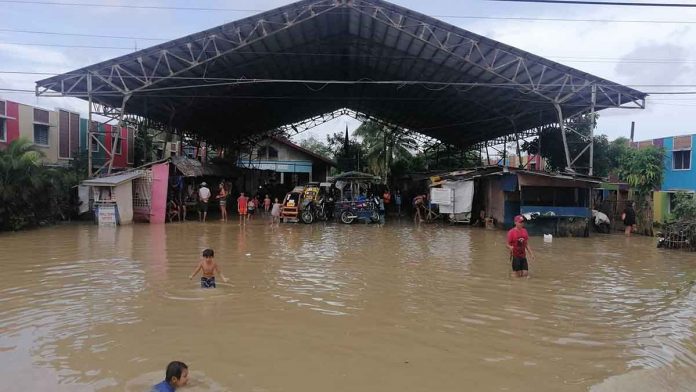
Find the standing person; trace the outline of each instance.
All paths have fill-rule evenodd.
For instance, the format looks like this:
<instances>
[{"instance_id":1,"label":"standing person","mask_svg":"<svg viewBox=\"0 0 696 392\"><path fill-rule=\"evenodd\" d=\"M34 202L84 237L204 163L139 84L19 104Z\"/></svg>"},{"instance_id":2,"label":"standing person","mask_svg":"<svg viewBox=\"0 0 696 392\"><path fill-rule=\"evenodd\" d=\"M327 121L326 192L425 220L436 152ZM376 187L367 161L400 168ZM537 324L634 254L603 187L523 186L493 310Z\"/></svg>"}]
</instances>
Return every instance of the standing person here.
<instances>
[{"instance_id":1,"label":"standing person","mask_svg":"<svg viewBox=\"0 0 696 392\"><path fill-rule=\"evenodd\" d=\"M188 367L185 363L178 361L173 361L168 364L165 373L165 380L152 387L151 392L173 392L177 389L186 385L188 381Z\"/></svg>"},{"instance_id":2,"label":"standing person","mask_svg":"<svg viewBox=\"0 0 696 392\"><path fill-rule=\"evenodd\" d=\"M636 213L634 207L636 203L632 202L628 202L625 208L622 213L622 219L625 226L625 236L631 236L631 233L634 231L636 223Z\"/></svg>"},{"instance_id":3,"label":"standing person","mask_svg":"<svg viewBox=\"0 0 696 392\"><path fill-rule=\"evenodd\" d=\"M227 194L224 183L222 181L219 185L219 192L216 198L218 200L221 214L221 221L226 222L227 220L227 210L226 206L227 200Z\"/></svg>"},{"instance_id":4,"label":"standing person","mask_svg":"<svg viewBox=\"0 0 696 392\"><path fill-rule=\"evenodd\" d=\"M279 201L277 197L276 197L271 210L272 222L271 224L279 224L282 205Z\"/></svg>"},{"instance_id":5,"label":"standing person","mask_svg":"<svg viewBox=\"0 0 696 392\"><path fill-rule=\"evenodd\" d=\"M514 219L515 227L509 230L507 237L507 246L511 254L513 273L518 277L528 277L528 262L526 256L528 251L531 259L534 257L531 249L528 243L528 233L524 226L524 216L518 215Z\"/></svg>"},{"instance_id":6,"label":"standing person","mask_svg":"<svg viewBox=\"0 0 696 392\"><path fill-rule=\"evenodd\" d=\"M254 198L250 198L252 199L248 199L247 206L247 215L248 213L247 219L248 221L252 220L254 214L256 209L256 199Z\"/></svg>"},{"instance_id":7,"label":"standing person","mask_svg":"<svg viewBox=\"0 0 696 392\"><path fill-rule=\"evenodd\" d=\"M379 223L381 227L383 225L385 224L385 214L386 216L385 201L387 201L383 198L378 198Z\"/></svg>"},{"instance_id":8,"label":"standing person","mask_svg":"<svg viewBox=\"0 0 696 392\"><path fill-rule=\"evenodd\" d=\"M202 182L198 193L199 195L199 221L205 222L207 217L208 207L209 198L211 197L211 192L209 188L207 188L207 182ZM201 219L202 216L202 221Z\"/></svg>"},{"instance_id":9,"label":"standing person","mask_svg":"<svg viewBox=\"0 0 696 392\"><path fill-rule=\"evenodd\" d=\"M417 223L421 223L423 220L425 207L424 206L425 201L423 195L418 195L414 197L413 201L413 205L415 209L414 222Z\"/></svg>"},{"instance_id":10,"label":"standing person","mask_svg":"<svg viewBox=\"0 0 696 392\"><path fill-rule=\"evenodd\" d=\"M239 197L237 199L237 203L239 218L239 224L241 227L241 225L246 223L248 208L248 197L246 197L244 192L241 192Z\"/></svg>"},{"instance_id":11,"label":"standing person","mask_svg":"<svg viewBox=\"0 0 696 392\"><path fill-rule=\"evenodd\" d=\"M203 259L199 263L194 272L190 275L189 279L193 279L198 272L202 270L201 283L201 288L216 288L215 277L216 273L220 275L225 283L229 281L222 273L217 263L213 260L214 256L214 251L211 249L205 249L202 253Z\"/></svg>"},{"instance_id":12,"label":"standing person","mask_svg":"<svg viewBox=\"0 0 696 392\"><path fill-rule=\"evenodd\" d=\"M399 190L396 190L396 193L394 199L397 210L397 214L400 218L401 214L401 210L402 200L401 195Z\"/></svg>"},{"instance_id":13,"label":"standing person","mask_svg":"<svg viewBox=\"0 0 696 392\"><path fill-rule=\"evenodd\" d=\"M267 215L270 211L271 207L271 200L269 195L267 194L266 193L264 200L264 206L265 212Z\"/></svg>"}]
</instances>

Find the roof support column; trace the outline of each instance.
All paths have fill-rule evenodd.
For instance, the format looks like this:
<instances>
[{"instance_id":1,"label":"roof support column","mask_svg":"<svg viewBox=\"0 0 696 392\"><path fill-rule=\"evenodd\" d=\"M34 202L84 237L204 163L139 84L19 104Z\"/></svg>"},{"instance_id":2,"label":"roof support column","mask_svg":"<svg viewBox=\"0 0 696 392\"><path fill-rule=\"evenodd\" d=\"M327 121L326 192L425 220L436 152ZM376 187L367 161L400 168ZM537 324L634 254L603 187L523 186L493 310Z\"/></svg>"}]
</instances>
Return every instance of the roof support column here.
<instances>
[{"instance_id":1,"label":"roof support column","mask_svg":"<svg viewBox=\"0 0 696 392\"><path fill-rule=\"evenodd\" d=\"M559 125L561 132L566 160L566 170L570 172L574 172L571 166L571 161L570 156L569 149L566 136L566 129L561 106L558 102L554 101L553 104L558 116Z\"/></svg>"},{"instance_id":2,"label":"roof support column","mask_svg":"<svg viewBox=\"0 0 696 392\"><path fill-rule=\"evenodd\" d=\"M130 98L132 94L127 94L123 96L121 107L118 114L118 118L117 129L114 136L113 126L111 135L112 141L111 150L109 158L108 165L107 174L111 174L112 169L116 151L119 144L122 143L120 139L121 132L121 128L124 126L125 106L127 102ZM121 149L123 148L121 145Z\"/></svg>"},{"instance_id":3,"label":"roof support column","mask_svg":"<svg viewBox=\"0 0 696 392\"><path fill-rule=\"evenodd\" d=\"M597 85L593 83L591 90L591 102L590 115L591 119L590 138L590 144L589 169L588 173L591 177L593 174L593 169L594 147L594 130L596 126L596 120L595 111L597 91Z\"/></svg>"},{"instance_id":4,"label":"roof support column","mask_svg":"<svg viewBox=\"0 0 696 392\"><path fill-rule=\"evenodd\" d=\"M92 146L94 142L93 139L94 135L92 131L92 115L93 111L92 92L92 75L88 72L87 77L88 107L89 108L88 115L88 120L86 132L87 132L87 138L88 164L87 172L88 178L93 178L93 155Z\"/></svg>"}]
</instances>

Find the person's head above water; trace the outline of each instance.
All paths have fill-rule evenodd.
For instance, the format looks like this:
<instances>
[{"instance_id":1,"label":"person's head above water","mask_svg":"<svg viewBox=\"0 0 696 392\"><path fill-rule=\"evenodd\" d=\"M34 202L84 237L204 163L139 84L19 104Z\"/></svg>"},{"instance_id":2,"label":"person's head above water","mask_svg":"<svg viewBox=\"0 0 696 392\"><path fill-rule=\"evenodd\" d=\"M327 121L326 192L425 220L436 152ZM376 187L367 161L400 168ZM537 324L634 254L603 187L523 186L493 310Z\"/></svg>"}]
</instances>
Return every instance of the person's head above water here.
<instances>
[{"instance_id":1,"label":"person's head above water","mask_svg":"<svg viewBox=\"0 0 696 392\"><path fill-rule=\"evenodd\" d=\"M518 215L514 218L515 226L518 228L522 228L524 227L525 219L522 215Z\"/></svg>"},{"instance_id":2,"label":"person's head above water","mask_svg":"<svg viewBox=\"0 0 696 392\"><path fill-rule=\"evenodd\" d=\"M202 256L207 259L208 258L213 258L214 256L214 252L212 249L208 248L209 249L205 249L202 253Z\"/></svg>"},{"instance_id":3,"label":"person's head above water","mask_svg":"<svg viewBox=\"0 0 696 392\"><path fill-rule=\"evenodd\" d=\"M165 380L168 384L176 389L177 388L182 387L186 385L188 381L188 367L185 363L178 361L173 361L168 364L166 369L166 373Z\"/></svg>"}]
</instances>

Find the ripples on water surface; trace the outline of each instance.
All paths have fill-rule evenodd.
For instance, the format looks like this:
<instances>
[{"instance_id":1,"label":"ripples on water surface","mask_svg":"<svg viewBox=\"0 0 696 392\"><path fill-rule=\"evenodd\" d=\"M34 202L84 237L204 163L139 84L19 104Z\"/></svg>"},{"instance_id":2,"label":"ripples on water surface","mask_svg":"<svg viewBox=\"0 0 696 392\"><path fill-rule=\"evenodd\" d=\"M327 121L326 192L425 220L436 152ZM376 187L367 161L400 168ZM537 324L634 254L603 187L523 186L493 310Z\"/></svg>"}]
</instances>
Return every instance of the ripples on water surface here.
<instances>
[{"instance_id":1,"label":"ripples on water surface","mask_svg":"<svg viewBox=\"0 0 696 392\"><path fill-rule=\"evenodd\" d=\"M694 334L696 294L687 283L696 278L696 254L656 250L651 238L594 235L591 239L555 239L551 245L532 238L539 259L531 265L531 280L510 279L503 232L454 227L395 225L383 227L360 225L284 225L272 229L258 221L241 231L235 224L198 223L107 228L72 225L1 235L0 316L0 372L4 377L0 390L16 391L142 391L163 376L163 369L170 360L183 360L192 367L192 383L186 390L279 391L619 391L696 390L696 348ZM202 248L214 247L216 259L231 282L212 290L201 290L187 277L192 271Z\"/></svg>"}]
</instances>

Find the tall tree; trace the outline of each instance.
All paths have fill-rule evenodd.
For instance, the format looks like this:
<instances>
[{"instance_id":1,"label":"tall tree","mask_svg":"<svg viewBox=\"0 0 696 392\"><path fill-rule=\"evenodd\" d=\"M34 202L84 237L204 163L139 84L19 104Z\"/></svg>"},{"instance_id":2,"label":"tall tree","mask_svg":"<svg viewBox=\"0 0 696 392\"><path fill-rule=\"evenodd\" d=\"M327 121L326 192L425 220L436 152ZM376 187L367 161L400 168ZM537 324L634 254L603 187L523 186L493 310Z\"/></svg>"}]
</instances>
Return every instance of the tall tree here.
<instances>
[{"instance_id":1,"label":"tall tree","mask_svg":"<svg viewBox=\"0 0 696 392\"><path fill-rule=\"evenodd\" d=\"M653 236L653 230L652 192L661 187L663 181L664 165L664 158L665 154L664 149L653 146L642 149L627 149L619 159L619 167L618 172L619 178L629 184L634 190L636 194L638 225L643 234Z\"/></svg>"},{"instance_id":2,"label":"tall tree","mask_svg":"<svg viewBox=\"0 0 696 392\"><path fill-rule=\"evenodd\" d=\"M366 156L369 168L372 173L382 176L386 183L390 174L390 166L395 160L412 158L414 152L418 147L417 143L409 133L395 128L391 128L373 121L366 121L353 133L362 139L362 144L366 151Z\"/></svg>"},{"instance_id":3,"label":"tall tree","mask_svg":"<svg viewBox=\"0 0 696 392\"><path fill-rule=\"evenodd\" d=\"M317 139L313 136L311 136L306 139L302 140L299 145L304 148L313 152L331 159L333 159L335 154L329 145Z\"/></svg>"},{"instance_id":4,"label":"tall tree","mask_svg":"<svg viewBox=\"0 0 696 392\"><path fill-rule=\"evenodd\" d=\"M544 129L540 132L539 137L531 141L522 143L521 149L530 154L541 154L550 169L556 171L564 171L567 165L563 141L560 127L552 126ZM574 164L581 171L587 173L589 168L589 149L585 149L589 143L593 123L591 115L584 115L569 121L566 125L566 136L571 160L582 154ZM604 177L608 175L612 167L612 162L609 154L610 144L606 135L595 135L593 139L594 145L593 175Z\"/></svg>"}]
</instances>

